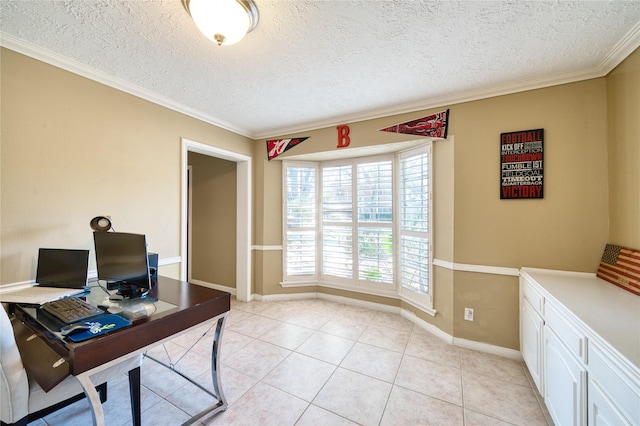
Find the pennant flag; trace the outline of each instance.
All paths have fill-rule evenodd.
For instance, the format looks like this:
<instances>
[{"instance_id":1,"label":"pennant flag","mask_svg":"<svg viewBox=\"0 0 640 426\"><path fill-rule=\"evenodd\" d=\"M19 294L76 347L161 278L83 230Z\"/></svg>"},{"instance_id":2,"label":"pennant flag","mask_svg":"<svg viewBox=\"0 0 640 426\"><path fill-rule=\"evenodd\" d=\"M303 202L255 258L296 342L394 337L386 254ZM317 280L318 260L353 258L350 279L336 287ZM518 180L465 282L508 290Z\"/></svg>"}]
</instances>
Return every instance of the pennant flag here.
<instances>
[{"instance_id":1,"label":"pennant flag","mask_svg":"<svg viewBox=\"0 0 640 426\"><path fill-rule=\"evenodd\" d=\"M640 251L610 244L607 244L600 263L596 276L628 291L636 295L640 295Z\"/></svg>"},{"instance_id":2,"label":"pennant flag","mask_svg":"<svg viewBox=\"0 0 640 426\"><path fill-rule=\"evenodd\" d=\"M449 109L448 110L431 115L378 130L380 131L404 134L411 134L426 137L446 139L448 127Z\"/></svg>"},{"instance_id":3,"label":"pennant flag","mask_svg":"<svg viewBox=\"0 0 640 426\"><path fill-rule=\"evenodd\" d=\"M309 138L304 136L303 138L292 138L286 139L268 140L266 141L268 160L270 160L276 157L300 143Z\"/></svg>"}]
</instances>

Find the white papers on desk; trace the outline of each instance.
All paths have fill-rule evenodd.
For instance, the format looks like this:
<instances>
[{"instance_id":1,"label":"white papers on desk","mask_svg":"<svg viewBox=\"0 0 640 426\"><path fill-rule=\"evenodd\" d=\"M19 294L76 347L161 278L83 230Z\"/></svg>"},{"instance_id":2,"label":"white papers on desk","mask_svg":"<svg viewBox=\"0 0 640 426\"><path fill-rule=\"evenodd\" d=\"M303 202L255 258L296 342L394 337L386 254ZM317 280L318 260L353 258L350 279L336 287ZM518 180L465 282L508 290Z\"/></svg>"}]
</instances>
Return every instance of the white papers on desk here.
<instances>
[{"instance_id":1,"label":"white papers on desk","mask_svg":"<svg viewBox=\"0 0 640 426\"><path fill-rule=\"evenodd\" d=\"M71 288L43 287L39 286L34 286L16 290L2 291L0 288L0 302L5 303L38 304L38 305L65 297L77 295L84 293L83 289Z\"/></svg>"}]
</instances>

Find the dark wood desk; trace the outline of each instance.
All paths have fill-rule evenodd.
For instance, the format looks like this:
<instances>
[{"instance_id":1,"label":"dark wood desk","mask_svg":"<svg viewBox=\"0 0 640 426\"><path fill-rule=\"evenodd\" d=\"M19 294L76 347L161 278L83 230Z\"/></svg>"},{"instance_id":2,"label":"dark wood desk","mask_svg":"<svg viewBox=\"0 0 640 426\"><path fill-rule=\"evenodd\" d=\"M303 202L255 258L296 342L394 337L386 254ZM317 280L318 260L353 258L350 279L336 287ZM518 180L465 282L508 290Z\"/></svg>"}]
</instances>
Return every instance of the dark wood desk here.
<instances>
[{"instance_id":1,"label":"dark wood desk","mask_svg":"<svg viewBox=\"0 0 640 426\"><path fill-rule=\"evenodd\" d=\"M132 325L83 342L75 343L60 338L59 334L46 329L42 324L34 319L34 314L27 308L18 307L15 314L35 332L68 363L69 373L77 377L91 403L95 424L99 425L104 424L103 414L98 395L89 378L92 374L129 357L133 357L202 323L217 318L217 326L213 343L212 368L213 384L220 402L195 418L215 410L220 411L225 410L227 406L221 387L219 374L219 345L227 314L230 309L230 294L201 286L159 276L148 296L150 300L157 299L168 304L169 308L151 314L147 317L134 321ZM103 290L95 287L92 292L99 292Z\"/></svg>"}]
</instances>

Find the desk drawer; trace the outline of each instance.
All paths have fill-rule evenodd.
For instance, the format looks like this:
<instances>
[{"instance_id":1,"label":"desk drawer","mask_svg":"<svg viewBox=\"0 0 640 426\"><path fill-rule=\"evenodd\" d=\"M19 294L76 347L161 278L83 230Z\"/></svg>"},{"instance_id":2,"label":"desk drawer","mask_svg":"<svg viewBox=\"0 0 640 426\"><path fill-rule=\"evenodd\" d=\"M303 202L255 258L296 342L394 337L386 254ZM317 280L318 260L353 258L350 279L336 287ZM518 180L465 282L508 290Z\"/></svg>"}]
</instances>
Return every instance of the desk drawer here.
<instances>
[{"instance_id":1,"label":"desk drawer","mask_svg":"<svg viewBox=\"0 0 640 426\"><path fill-rule=\"evenodd\" d=\"M582 361L585 362L585 344L586 340L584 334L579 331L570 324L570 320L561 313L554 305L547 303L545 306L545 325L551 327L569 350L572 353Z\"/></svg>"}]
</instances>

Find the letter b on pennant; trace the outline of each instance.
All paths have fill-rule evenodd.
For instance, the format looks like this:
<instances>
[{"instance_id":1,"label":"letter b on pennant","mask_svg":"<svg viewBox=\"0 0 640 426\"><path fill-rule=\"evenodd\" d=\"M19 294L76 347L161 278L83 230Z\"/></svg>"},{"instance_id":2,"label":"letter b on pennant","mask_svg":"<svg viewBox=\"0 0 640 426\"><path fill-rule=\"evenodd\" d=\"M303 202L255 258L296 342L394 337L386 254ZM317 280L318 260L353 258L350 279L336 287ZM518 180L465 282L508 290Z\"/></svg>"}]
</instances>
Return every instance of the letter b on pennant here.
<instances>
[{"instance_id":1,"label":"letter b on pennant","mask_svg":"<svg viewBox=\"0 0 640 426\"><path fill-rule=\"evenodd\" d=\"M345 125L339 125L341 126L337 126L338 134L338 143L337 148L343 148L349 146L350 142L350 139L349 134L350 130L349 126Z\"/></svg>"}]
</instances>

